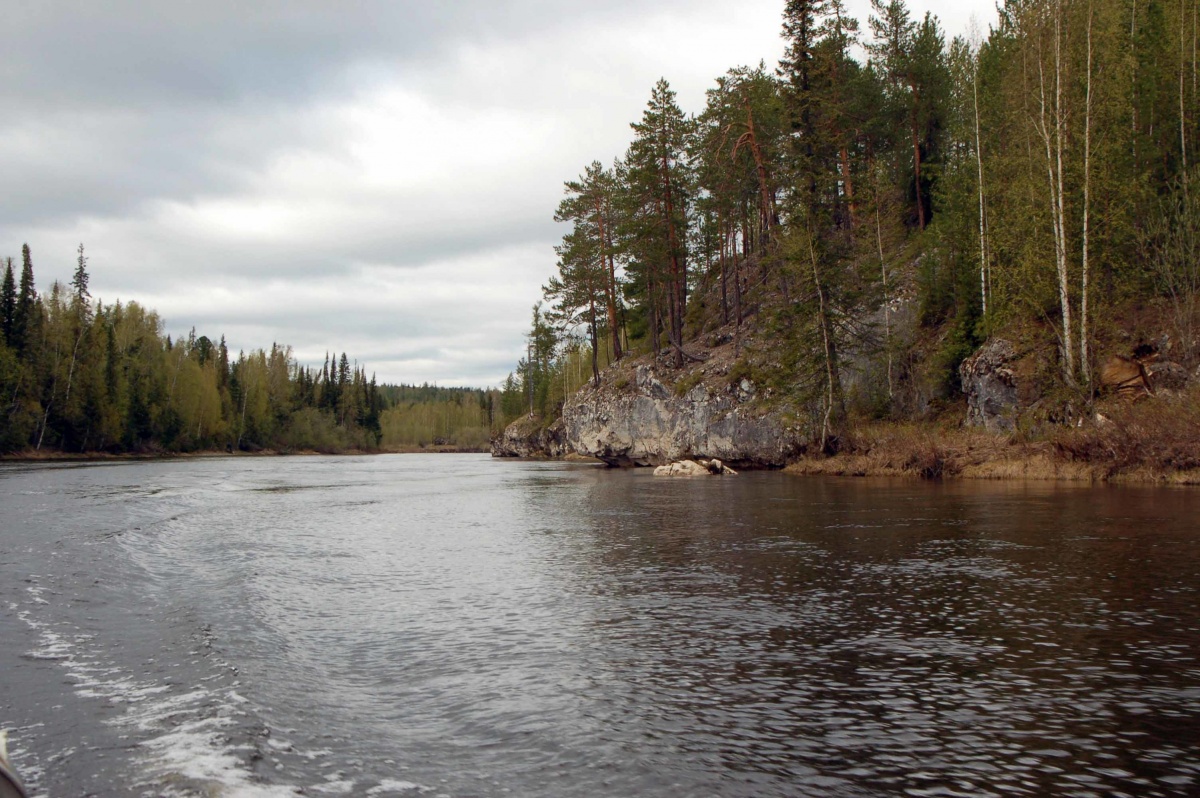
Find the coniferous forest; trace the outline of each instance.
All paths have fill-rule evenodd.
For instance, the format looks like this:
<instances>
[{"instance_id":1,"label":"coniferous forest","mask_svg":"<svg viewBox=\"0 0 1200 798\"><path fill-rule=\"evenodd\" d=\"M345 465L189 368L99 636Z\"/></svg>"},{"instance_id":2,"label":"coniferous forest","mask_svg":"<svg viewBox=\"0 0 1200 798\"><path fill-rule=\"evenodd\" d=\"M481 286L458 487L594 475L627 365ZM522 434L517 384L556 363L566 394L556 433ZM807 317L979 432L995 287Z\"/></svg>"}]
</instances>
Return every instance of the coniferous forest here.
<instances>
[{"instance_id":1,"label":"coniferous forest","mask_svg":"<svg viewBox=\"0 0 1200 798\"><path fill-rule=\"evenodd\" d=\"M949 36L935 16L916 17L903 0L874 0L867 20L852 19L841 0L786 0L781 21L786 50L780 64L734 67L714 81L703 109L681 110L666 78L655 84L625 153L608 164L595 160L568 182L555 218L566 225L557 268L534 312L528 352L510 379L547 419L554 417L579 374L564 362L582 347L591 353L587 377L626 354L653 354L662 367L678 369L690 363L689 343L715 330L758 330L757 377L808 406L829 431L851 418L914 419L962 404L958 365L991 336L1004 335L1040 351L1038 385L1059 422L1078 419L1100 391L1100 358L1153 335L1190 374L1200 360L1200 171L1197 166L1199 4L1190 0L1006 0L990 29ZM845 372L852 351L859 376L850 389Z\"/></svg>"}]
</instances>

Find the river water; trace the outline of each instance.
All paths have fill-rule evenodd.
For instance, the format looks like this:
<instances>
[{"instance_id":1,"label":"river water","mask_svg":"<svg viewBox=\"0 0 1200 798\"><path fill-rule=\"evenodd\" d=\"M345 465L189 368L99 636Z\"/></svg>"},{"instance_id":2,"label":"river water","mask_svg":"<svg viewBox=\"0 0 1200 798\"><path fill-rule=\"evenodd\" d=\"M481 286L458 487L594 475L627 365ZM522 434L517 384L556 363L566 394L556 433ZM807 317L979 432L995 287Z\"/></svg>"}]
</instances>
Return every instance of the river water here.
<instances>
[{"instance_id":1,"label":"river water","mask_svg":"<svg viewBox=\"0 0 1200 798\"><path fill-rule=\"evenodd\" d=\"M722 479L672 480L585 465L499 461L475 455L398 455L373 457L235 458L105 464L0 466L0 723L33 794L52 796L636 796L1200 795L1200 492L1182 489L802 478L763 472Z\"/></svg>"}]
</instances>

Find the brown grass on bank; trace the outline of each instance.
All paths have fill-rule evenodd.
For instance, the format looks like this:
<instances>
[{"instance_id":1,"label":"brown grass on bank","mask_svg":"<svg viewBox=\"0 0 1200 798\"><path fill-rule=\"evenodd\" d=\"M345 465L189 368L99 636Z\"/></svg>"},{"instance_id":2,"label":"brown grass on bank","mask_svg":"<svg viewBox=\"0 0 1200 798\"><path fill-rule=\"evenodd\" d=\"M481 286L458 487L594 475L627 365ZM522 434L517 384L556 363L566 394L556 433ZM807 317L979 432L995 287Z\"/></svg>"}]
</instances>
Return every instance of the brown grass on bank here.
<instances>
[{"instance_id":1,"label":"brown grass on bank","mask_svg":"<svg viewBox=\"0 0 1200 798\"><path fill-rule=\"evenodd\" d=\"M923 478L1034 479L1144 483L1200 484L1200 388L1187 393L1153 397L1133 405L1120 402L1104 403L1094 417L1076 427L1055 427L1040 436L1026 433L999 434L961 427L956 421L899 424L879 422L856 425L843 441L840 452L832 457L809 456L792 463L785 470L791 473L857 476L911 476Z\"/></svg>"},{"instance_id":2,"label":"brown grass on bank","mask_svg":"<svg viewBox=\"0 0 1200 798\"><path fill-rule=\"evenodd\" d=\"M1087 463L1102 469L1106 478L1138 479L1148 474L1158 475L1159 479L1186 480L1190 472L1200 470L1200 388L1181 393L1163 394L1135 403L1111 402L1101 407L1094 417L1078 427L1055 430L1049 438L1058 457L1066 462Z\"/></svg>"},{"instance_id":3,"label":"brown grass on bank","mask_svg":"<svg viewBox=\"0 0 1200 798\"><path fill-rule=\"evenodd\" d=\"M905 476L933 480L951 478L1000 479L1049 479L1079 481L1093 481L1101 477L1091 465L1063 461L1056 456L1053 446L1045 441L1026 441L1019 437L936 423L913 423L899 424L882 422L858 425L844 442L841 451L833 457L809 457L790 464L785 470L791 473L857 476Z\"/></svg>"}]
</instances>

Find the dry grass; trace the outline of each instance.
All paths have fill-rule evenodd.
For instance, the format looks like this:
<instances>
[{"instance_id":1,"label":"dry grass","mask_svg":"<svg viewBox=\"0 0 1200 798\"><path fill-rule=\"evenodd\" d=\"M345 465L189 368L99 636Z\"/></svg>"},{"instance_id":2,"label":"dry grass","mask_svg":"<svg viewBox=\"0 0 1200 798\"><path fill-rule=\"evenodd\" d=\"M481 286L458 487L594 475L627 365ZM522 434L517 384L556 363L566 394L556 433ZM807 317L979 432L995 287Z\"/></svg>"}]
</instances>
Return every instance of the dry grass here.
<instances>
[{"instance_id":1,"label":"dry grass","mask_svg":"<svg viewBox=\"0 0 1200 798\"><path fill-rule=\"evenodd\" d=\"M875 423L856 427L836 456L804 458L785 468L789 473L858 476L905 476L933 480L953 478L991 479L1039 479L1092 481L1102 477L1091 464L1066 462L1057 457L1051 444L1044 441L1025 441L1013 436L994 434L947 424L897 424Z\"/></svg>"},{"instance_id":2,"label":"dry grass","mask_svg":"<svg viewBox=\"0 0 1200 798\"><path fill-rule=\"evenodd\" d=\"M1042 438L989 433L960 427L954 423L906 424L875 423L857 426L843 442L841 452L831 457L806 457L786 467L790 473L859 476L908 476L924 478L1023 479L1200 485L1200 388L1187 393L1158 396L1136 404L1109 403L1093 419L1075 428L1054 428Z\"/></svg>"},{"instance_id":3,"label":"dry grass","mask_svg":"<svg viewBox=\"0 0 1200 798\"><path fill-rule=\"evenodd\" d=\"M1095 417L1079 427L1057 430L1051 434L1050 440L1058 457L1066 462L1087 463L1104 470L1104 477L1144 481L1147 476L1154 475L1155 481L1189 479L1188 475L1200 469L1200 390L1193 389L1185 393L1156 396L1134 404L1115 402L1103 407Z\"/></svg>"}]
</instances>

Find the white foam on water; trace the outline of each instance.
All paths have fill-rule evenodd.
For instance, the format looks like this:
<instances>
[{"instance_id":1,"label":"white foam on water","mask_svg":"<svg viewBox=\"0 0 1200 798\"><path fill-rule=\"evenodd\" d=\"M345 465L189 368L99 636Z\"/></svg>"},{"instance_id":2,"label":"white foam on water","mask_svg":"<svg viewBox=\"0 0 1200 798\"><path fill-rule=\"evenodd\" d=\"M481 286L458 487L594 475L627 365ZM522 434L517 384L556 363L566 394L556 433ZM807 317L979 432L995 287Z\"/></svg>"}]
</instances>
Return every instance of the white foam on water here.
<instances>
[{"instance_id":1,"label":"white foam on water","mask_svg":"<svg viewBox=\"0 0 1200 798\"><path fill-rule=\"evenodd\" d=\"M26 654L29 658L55 662L65 670L78 696L104 701L121 713L107 722L140 732L147 783L138 785L166 798L194 796L198 785L202 795L224 798L286 798L305 794L295 786L262 784L246 763L249 746L236 746L229 741L229 731L251 713L251 701L235 689L238 684L209 686L217 677L207 677L189 689L142 680L110 662L96 648L95 636L53 626L33 615L50 602L42 598L46 591L35 583L27 589L35 610L23 609L16 614L37 636L37 646ZM355 781L339 771L320 784L306 785L307 791L333 795L364 794ZM392 793L427 794L435 789L409 781L385 779L364 793L372 796ZM289 741L265 738L270 749L292 752L309 761L333 755L330 749L297 750Z\"/></svg>"},{"instance_id":2,"label":"white foam on water","mask_svg":"<svg viewBox=\"0 0 1200 798\"><path fill-rule=\"evenodd\" d=\"M326 783L312 786L311 791L319 793L340 795L351 794L354 788L355 783L353 780L339 779L335 776L331 776Z\"/></svg>"},{"instance_id":3,"label":"white foam on water","mask_svg":"<svg viewBox=\"0 0 1200 798\"><path fill-rule=\"evenodd\" d=\"M380 795L387 792L414 792L423 793L432 792L431 788L411 782L398 780L385 779L378 785L367 790L365 794L369 796L376 795Z\"/></svg>"},{"instance_id":4,"label":"white foam on water","mask_svg":"<svg viewBox=\"0 0 1200 798\"><path fill-rule=\"evenodd\" d=\"M182 693L171 693L172 687L141 681L82 647L92 636L63 634L35 618L26 610L17 614L38 637L38 646L26 654L31 658L58 662L66 671L78 696L103 700L125 708L111 723L137 729L148 736L141 744L148 755L146 763L149 774L163 783L153 786L161 795L194 795L196 790L174 783L184 779L202 783L203 794L232 798L283 798L302 794L293 786L259 784L239 754L247 749L230 745L225 731L247 713L240 707L249 701L231 689L210 689L198 687ZM34 604L45 604L36 585L29 589Z\"/></svg>"}]
</instances>

